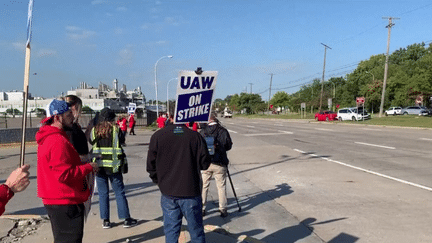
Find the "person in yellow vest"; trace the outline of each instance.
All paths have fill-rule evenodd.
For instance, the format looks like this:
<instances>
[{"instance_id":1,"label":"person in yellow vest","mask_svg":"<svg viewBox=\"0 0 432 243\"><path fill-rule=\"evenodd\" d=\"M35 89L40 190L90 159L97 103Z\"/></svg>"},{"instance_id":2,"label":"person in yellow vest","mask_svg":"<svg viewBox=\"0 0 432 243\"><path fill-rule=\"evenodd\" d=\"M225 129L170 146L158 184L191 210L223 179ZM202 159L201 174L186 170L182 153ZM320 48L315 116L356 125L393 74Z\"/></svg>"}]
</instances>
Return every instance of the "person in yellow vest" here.
<instances>
[{"instance_id":1,"label":"person in yellow vest","mask_svg":"<svg viewBox=\"0 0 432 243\"><path fill-rule=\"evenodd\" d=\"M120 131L118 127L115 123L115 114L110 108L105 108L101 110L97 124L92 128L90 136L90 142L92 145L92 153L93 161L98 163L100 170L96 175L96 179L99 196L100 206L100 216L103 221L103 228L107 229L111 228L109 204L109 195L108 180L110 182L115 194L117 205L117 210L119 219L124 219L124 228L135 226L138 220L131 218L129 210L128 203L125 194L125 187L123 181L123 173L127 173L127 163L126 156L122 147L119 135Z\"/></svg>"}]
</instances>

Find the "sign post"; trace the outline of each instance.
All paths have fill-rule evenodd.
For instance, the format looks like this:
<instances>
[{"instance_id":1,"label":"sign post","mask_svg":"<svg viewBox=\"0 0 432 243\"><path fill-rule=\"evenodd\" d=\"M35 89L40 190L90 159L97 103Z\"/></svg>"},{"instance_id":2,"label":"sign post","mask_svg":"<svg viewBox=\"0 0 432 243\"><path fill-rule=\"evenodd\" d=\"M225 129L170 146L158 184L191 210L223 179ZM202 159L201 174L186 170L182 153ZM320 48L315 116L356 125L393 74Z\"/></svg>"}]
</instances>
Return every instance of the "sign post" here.
<instances>
[{"instance_id":1,"label":"sign post","mask_svg":"<svg viewBox=\"0 0 432 243\"><path fill-rule=\"evenodd\" d=\"M207 123L210 116L217 76L218 72L216 71L205 71L201 72L195 71L180 71L179 74L177 89L177 99L174 117L174 124L183 124L191 122Z\"/></svg>"}]
</instances>

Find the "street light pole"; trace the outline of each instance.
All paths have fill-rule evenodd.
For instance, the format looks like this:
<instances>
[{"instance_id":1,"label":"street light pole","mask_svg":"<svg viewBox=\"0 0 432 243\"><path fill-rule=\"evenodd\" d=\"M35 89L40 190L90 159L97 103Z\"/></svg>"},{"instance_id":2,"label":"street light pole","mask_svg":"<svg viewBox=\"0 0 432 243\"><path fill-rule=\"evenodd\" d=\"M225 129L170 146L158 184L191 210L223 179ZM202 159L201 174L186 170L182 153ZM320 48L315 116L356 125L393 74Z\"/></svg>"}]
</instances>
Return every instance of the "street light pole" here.
<instances>
[{"instance_id":1,"label":"street light pole","mask_svg":"<svg viewBox=\"0 0 432 243\"><path fill-rule=\"evenodd\" d=\"M158 94L157 77L157 65L160 60L164 58L173 58L173 56L171 55L169 56L164 56L157 60L155 64L155 85L156 101L156 105L157 117L159 117L158 100Z\"/></svg>"},{"instance_id":2,"label":"street light pole","mask_svg":"<svg viewBox=\"0 0 432 243\"><path fill-rule=\"evenodd\" d=\"M167 111L169 114L169 91L168 93L169 89L168 86L169 88L169 84L172 80L179 79L177 78L173 78L169 80L167 84Z\"/></svg>"}]
</instances>

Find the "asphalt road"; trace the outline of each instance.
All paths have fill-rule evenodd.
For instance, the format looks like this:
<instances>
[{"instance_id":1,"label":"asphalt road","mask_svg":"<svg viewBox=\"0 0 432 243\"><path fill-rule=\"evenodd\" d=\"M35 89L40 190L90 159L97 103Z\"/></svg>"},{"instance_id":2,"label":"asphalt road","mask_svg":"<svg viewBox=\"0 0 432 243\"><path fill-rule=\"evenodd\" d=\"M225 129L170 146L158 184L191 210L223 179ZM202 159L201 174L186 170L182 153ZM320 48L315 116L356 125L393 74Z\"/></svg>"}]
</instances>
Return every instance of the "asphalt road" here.
<instances>
[{"instance_id":1,"label":"asphalt road","mask_svg":"<svg viewBox=\"0 0 432 243\"><path fill-rule=\"evenodd\" d=\"M245 234L267 242L341 242L345 243L364 242L432 242L432 188L432 172L430 159L432 152L429 148L432 144L432 131L423 129L411 129L315 122L275 120L239 119L220 119L230 132L234 143L233 149L229 153L231 175L242 211L238 212L237 204L230 189L228 189L230 216L221 220L217 215L217 193L213 182L211 186L209 215L205 219L205 224L218 225L235 234ZM158 206L159 195L157 188L149 183L143 162L151 133L140 132L126 149L133 170L128 174L128 181L134 185L146 184L145 190L149 190L143 197L137 194L135 188L129 192L134 215L139 218L158 218L161 212ZM44 210L40 200L35 197L36 187L36 146L30 144L27 148L27 162L32 165L32 183L29 188L11 201L5 213L20 214L43 214ZM9 171L16 166L13 162L19 160L19 146L15 148L0 148L0 181L5 179ZM95 212L99 211L95 203ZM153 210L142 210L149 207Z\"/></svg>"},{"instance_id":2,"label":"asphalt road","mask_svg":"<svg viewBox=\"0 0 432 243\"><path fill-rule=\"evenodd\" d=\"M342 123L311 122L280 120L233 119L224 121L234 140L234 148L230 155L232 163L240 172L243 167L249 179L264 190L270 190L272 186L289 188L292 192L275 199L283 207L302 221L308 220L315 233L325 241L350 242L432 242L432 231L430 226L432 222L432 172L431 159L432 131L424 129L393 128L378 126L350 125Z\"/></svg>"}]
</instances>

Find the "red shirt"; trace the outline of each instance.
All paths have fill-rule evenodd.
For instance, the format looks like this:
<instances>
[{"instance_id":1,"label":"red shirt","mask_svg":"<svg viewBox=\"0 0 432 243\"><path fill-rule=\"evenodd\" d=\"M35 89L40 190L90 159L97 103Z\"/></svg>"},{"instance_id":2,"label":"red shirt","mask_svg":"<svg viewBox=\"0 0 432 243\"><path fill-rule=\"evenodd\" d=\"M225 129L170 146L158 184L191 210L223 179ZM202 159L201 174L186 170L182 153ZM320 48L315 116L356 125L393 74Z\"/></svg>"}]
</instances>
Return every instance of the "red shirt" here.
<instances>
[{"instance_id":1,"label":"red shirt","mask_svg":"<svg viewBox=\"0 0 432 243\"><path fill-rule=\"evenodd\" d=\"M91 165L82 163L78 153L70 142L65 132L59 128L48 125L43 125L36 134L36 140L38 144L37 161L37 187L38 197L42 198L43 204L50 205L62 205L77 204L85 202L89 198L90 192L86 182L86 175L94 171Z\"/></svg>"},{"instance_id":2,"label":"red shirt","mask_svg":"<svg viewBox=\"0 0 432 243\"><path fill-rule=\"evenodd\" d=\"M161 116L156 120L158 121L156 121L159 128L164 128L165 126L165 124L166 118L165 118L162 116Z\"/></svg>"}]
</instances>

